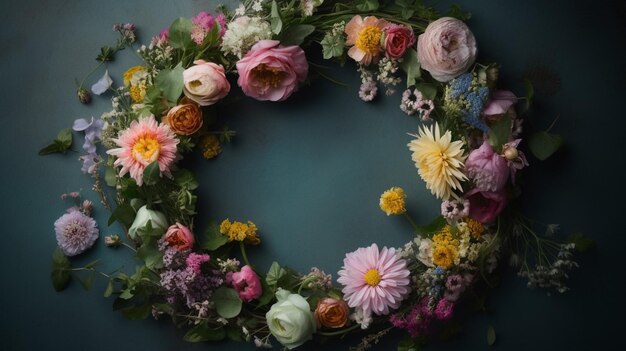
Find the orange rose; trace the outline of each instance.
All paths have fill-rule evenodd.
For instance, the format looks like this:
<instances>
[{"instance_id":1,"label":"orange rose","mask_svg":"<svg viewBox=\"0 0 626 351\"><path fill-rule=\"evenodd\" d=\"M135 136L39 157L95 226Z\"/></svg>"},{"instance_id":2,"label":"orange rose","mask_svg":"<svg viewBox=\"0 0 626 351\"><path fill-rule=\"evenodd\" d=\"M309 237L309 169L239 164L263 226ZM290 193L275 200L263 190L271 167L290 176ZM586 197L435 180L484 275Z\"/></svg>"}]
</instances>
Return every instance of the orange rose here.
<instances>
[{"instance_id":1,"label":"orange rose","mask_svg":"<svg viewBox=\"0 0 626 351\"><path fill-rule=\"evenodd\" d=\"M179 223L176 223L168 228L167 232L164 236L164 240L172 247L179 251L188 250L192 248L195 241L193 234L189 228Z\"/></svg>"},{"instance_id":2,"label":"orange rose","mask_svg":"<svg viewBox=\"0 0 626 351\"><path fill-rule=\"evenodd\" d=\"M330 328L340 328L346 325L348 321L349 309L345 301L331 298L324 298L318 302L316 309L314 313L319 325Z\"/></svg>"},{"instance_id":3,"label":"orange rose","mask_svg":"<svg viewBox=\"0 0 626 351\"><path fill-rule=\"evenodd\" d=\"M180 135L190 135L196 132L201 128L203 123L202 112L198 105L188 100L184 100L182 103L170 109L163 121L164 123L168 125L173 132Z\"/></svg>"}]
</instances>

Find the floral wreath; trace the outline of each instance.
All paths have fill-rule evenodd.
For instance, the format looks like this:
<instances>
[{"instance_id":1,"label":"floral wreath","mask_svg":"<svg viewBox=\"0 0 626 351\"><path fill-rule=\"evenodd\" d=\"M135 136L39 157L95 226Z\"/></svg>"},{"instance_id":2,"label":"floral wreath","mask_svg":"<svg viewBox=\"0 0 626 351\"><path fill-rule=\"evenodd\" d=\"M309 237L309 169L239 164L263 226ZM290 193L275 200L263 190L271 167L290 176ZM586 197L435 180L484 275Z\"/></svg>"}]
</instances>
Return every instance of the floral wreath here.
<instances>
[{"instance_id":1,"label":"floral wreath","mask_svg":"<svg viewBox=\"0 0 626 351\"><path fill-rule=\"evenodd\" d=\"M176 326L188 329L183 339L194 342L228 339L251 341L260 348L272 347L273 339L290 350L313 338L336 337L359 331L366 333L356 350L365 350L394 328L407 331L401 349L416 349L432 335L444 330L457 307L488 287L498 262L508 258L530 285L564 293L569 270L577 266L572 251L590 246L590 241L577 234L562 243L536 233L536 224L519 213L514 205L521 191L515 177L530 163L522 149L522 121L527 116L534 91L529 83L525 99L509 91L497 89L498 66L476 64L477 41L464 21L470 16L455 7L444 17L418 0L380 1L246 0L233 11L220 6L215 13L201 12L191 19L180 18L137 50L134 24L115 24L120 36L114 46L103 46L94 72L126 47L136 50L144 64L127 69L121 86L115 88L107 70L89 91L77 82L79 101L89 103L93 94L112 93L112 110L95 120L77 119L71 129L84 133L82 171L92 176L101 205L112 213L108 224L118 221L127 234L104 237L105 246L127 248L143 262L134 273L97 271L97 262L74 268L68 257L81 254L96 242L100 230L91 215L95 205L74 192L61 196L76 203L54 223L58 246L53 255L51 280L56 291L63 290L74 276L88 289L97 274L108 279L105 297L115 296L114 307L130 319L170 317ZM303 275L275 262L264 272L249 262L245 248L262 242L255 223L225 219L209 224L201 237L195 227L197 181L191 171L176 166L184 154L199 152L207 159L215 158L236 133L208 118L211 111L230 95L231 85L226 75L233 74L244 95L261 101L284 101L308 79L310 71L327 78L317 65L309 64L304 49L320 50L325 59L356 62L362 83L358 95L364 102L375 99L381 87L392 96L405 78L406 88L401 94L400 110L423 123L408 146L419 175L433 195L441 200L441 215L425 226L416 225L406 210L404 190L395 186L381 193L380 209L388 215L404 215L414 228L415 238L399 249L372 245L346 254L335 287L331 276L316 268ZM538 161L546 159L561 146L561 137L548 131L526 132L529 149ZM72 146L72 130L66 129L39 154L66 152ZM493 345L496 333L490 327L487 341ZM554 233L558 225L546 225L546 234ZM238 256L229 254L231 247L241 250Z\"/></svg>"}]
</instances>

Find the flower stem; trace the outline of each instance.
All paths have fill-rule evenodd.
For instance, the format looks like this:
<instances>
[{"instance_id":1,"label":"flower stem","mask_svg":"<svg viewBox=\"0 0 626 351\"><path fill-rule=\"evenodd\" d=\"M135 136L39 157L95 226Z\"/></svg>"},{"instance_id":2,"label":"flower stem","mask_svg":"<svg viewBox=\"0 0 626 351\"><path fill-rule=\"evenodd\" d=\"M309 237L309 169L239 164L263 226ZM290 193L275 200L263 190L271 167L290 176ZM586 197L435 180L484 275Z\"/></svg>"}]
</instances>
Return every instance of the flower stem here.
<instances>
[{"instance_id":1,"label":"flower stem","mask_svg":"<svg viewBox=\"0 0 626 351\"><path fill-rule=\"evenodd\" d=\"M247 265L251 266L251 265L248 259L243 241L240 241L239 244L240 249L242 256L243 259L246 264Z\"/></svg>"},{"instance_id":2,"label":"flower stem","mask_svg":"<svg viewBox=\"0 0 626 351\"><path fill-rule=\"evenodd\" d=\"M333 336L342 335L347 333L358 328L361 325L357 324L354 324L354 325L348 328L333 332L318 332L319 335L326 336Z\"/></svg>"},{"instance_id":3,"label":"flower stem","mask_svg":"<svg viewBox=\"0 0 626 351\"><path fill-rule=\"evenodd\" d=\"M419 227L414 221L411 217L407 212L403 212L404 216L409 222L413 228L416 232L418 231Z\"/></svg>"},{"instance_id":4,"label":"flower stem","mask_svg":"<svg viewBox=\"0 0 626 351\"><path fill-rule=\"evenodd\" d=\"M79 88L83 87L84 81L89 77L104 64L104 61L101 61L97 66L84 77L80 84L78 88Z\"/></svg>"}]
</instances>

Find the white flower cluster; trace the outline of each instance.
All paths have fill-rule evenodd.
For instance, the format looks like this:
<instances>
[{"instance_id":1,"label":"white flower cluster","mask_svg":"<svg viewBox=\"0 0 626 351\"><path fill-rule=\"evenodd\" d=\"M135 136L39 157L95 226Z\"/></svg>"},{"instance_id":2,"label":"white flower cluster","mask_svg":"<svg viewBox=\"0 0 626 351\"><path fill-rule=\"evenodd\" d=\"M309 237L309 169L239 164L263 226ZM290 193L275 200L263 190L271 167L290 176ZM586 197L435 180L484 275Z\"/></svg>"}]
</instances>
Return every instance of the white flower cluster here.
<instances>
[{"instance_id":1,"label":"white flower cluster","mask_svg":"<svg viewBox=\"0 0 626 351\"><path fill-rule=\"evenodd\" d=\"M222 39L222 44L221 49L224 53L234 55L241 59L255 43L261 40L271 39L272 35L270 24L259 17L240 16L227 25L227 29Z\"/></svg>"},{"instance_id":2,"label":"white flower cluster","mask_svg":"<svg viewBox=\"0 0 626 351\"><path fill-rule=\"evenodd\" d=\"M393 88L403 80L399 77L396 77L395 74L398 69L398 61L384 57L378 62L378 73L376 78L380 82L386 87L386 95L388 96L392 95L395 91Z\"/></svg>"},{"instance_id":3,"label":"white flower cluster","mask_svg":"<svg viewBox=\"0 0 626 351\"><path fill-rule=\"evenodd\" d=\"M146 68L151 72L155 72L160 70L171 66L173 58L172 55L173 48L165 43L161 42L154 42L149 45L150 46L142 45L137 51L138 54L146 64Z\"/></svg>"}]
</instances>

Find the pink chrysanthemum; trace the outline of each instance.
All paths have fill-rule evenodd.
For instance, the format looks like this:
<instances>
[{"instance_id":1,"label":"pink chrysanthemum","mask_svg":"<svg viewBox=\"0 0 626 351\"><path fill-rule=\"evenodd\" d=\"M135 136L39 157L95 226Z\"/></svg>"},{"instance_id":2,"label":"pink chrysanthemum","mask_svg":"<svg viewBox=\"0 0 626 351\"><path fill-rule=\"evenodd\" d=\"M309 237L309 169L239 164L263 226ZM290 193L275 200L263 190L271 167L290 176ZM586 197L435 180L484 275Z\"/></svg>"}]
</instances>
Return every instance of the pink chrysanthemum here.
<instances>
[{"instance_id":1,"label":"pink chrysanthemum","mask_svg":"<svg viewBox=\"0 0 626 351\"><path fill-rule=\"evenodd\" d=\"M338 282L344 285L343 291L344 296L350 307L357 307L363 309L364 313L368 314L372 312L378 315L385 315L389 313L389 309L398 309L402 300L409 294L410 273L406 266L406 261L396 255L395 249L384 247L380 252L376 244L372 244L369 248L360 248L353 252L347 254L344 260L344 265L339 272Z\"/></svg>"},{"instance_id":2,"label":"pink chrysanthemum","mask_svg":"<svg viewBox=\"0 0 626 351\"><path fill-rule=\"evenodd\" d=\"M118 138L112 140L120 147L106 151L108 154L116 156L115 166L122 166L119 174L122 176L128 173L141 186L143 183L143 171L151 162L158 161L159 168L162 173L171 178L171 169L176 159L176 155L178 140L167 125L158 123L152 115L132 122L129 128L121 132Z\"/></svg>"}]
</instances>

